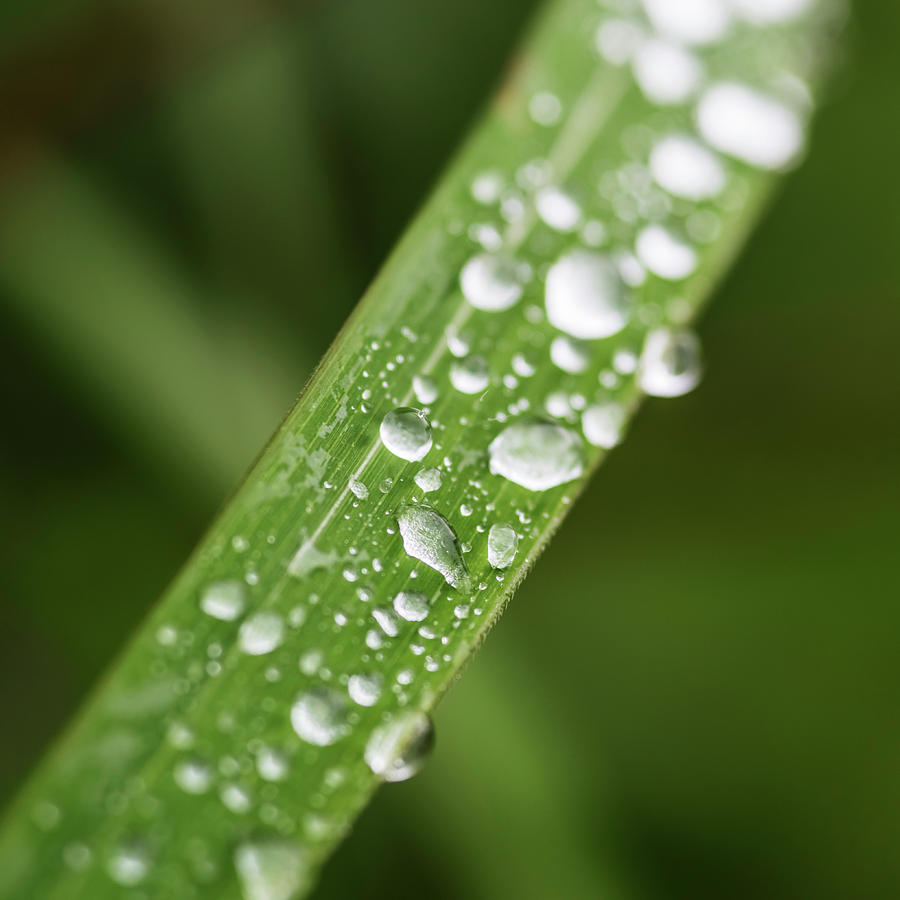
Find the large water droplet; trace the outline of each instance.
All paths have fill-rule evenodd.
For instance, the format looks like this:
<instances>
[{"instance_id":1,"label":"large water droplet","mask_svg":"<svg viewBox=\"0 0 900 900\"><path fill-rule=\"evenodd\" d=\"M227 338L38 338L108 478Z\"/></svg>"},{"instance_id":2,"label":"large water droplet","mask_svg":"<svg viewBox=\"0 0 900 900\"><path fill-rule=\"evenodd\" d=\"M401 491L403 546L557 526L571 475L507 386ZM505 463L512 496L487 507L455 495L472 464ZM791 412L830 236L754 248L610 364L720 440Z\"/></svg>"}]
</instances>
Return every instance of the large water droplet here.
<instances>
[{"instance_id":1,"label":"large water droplet","mask_svg":"<svg viewBox=\"0 0 900 900\"><path fill-rule=\"evenodd\" d=\"M528 268L505 254L483 253L470 259L464 266L460 275L460 283L463 294L471 305L479 309L489 311L503 311L516 304L522 295L524 277L528 272Z\"/></svg>"},{"instance_id":2,"label":"large water droplet","mask_svg":"<svg viewBox=\"0 0 900 900\"><path fill-rule=\"evenodd\" d=\"M279 646L284 641L285 625L281 614L269 611L262 611L256 613L244 622L239 629L238 640L239 647L244 653L255 656L267 654Z\"/></svg>"},{"instance_id":3,"label":"large water droplet","mask_svg":"<svg viewBox=\"0 0 900 900\"><path fill-rule=\"evenodd\" d=\"M804 141L803 126L796 113L778 101L742 84L727 82L711 86L702 96L697 108L697 123L703 138L716 149L752 165L765 169L779 169L794 161L802 149Z\"/></svg>"},{"instance_id":4,"label":"large water droplet","mask_svg":"<svg viewBox=\"0 0 900 900\"><path fill-rule=\"evenodd\" d=\"M245 591L243 586L240 582L231 580L213 583L204 590L200 600L200 606L203 612L217 619L224 621L234 621L242 612L245 605Z\"/></svg>"},{"instance_id":5,"label":"large water droplet","mask_svg":"<svg viewBox=\"0 0 900 900\"><path fill-rule=\"evenodd\" d=\"M291 708L291 722L295 732L304 741L319 746L327 746L334 743L347 733L347 701L343 694L334 689L323 687L316 687L301 695Z\"/></svg>"},{"instance_id":6,"label":"large water droplet","mask_svg":"<svg viewBox=\"0 0 900 900\"><path fill-rule=\"evenodd\" d=\"M351 675L348 681L348 693L353 702L363 707L372 707L379 699L383 689L383 677L378 673L366 673Z\"/></svg>"},{"instance_id":7,"label":"large water droplet","mask_svg":"<svg viewBox=\"0 0 900 900\"><path fill-rule=\"evenodd\" d=\"M431 427L425 415L419 410L407 407L399 407L386 414L380 426L380 436L385 447L393 454L407 461L417 461L422 459L432 447L432 436Z\"/></svg>"},{"instance_id":8,"label":"large water droplet","mask_svg":"<svg viewBox=\"0 0 900 900\"><path fill-rule=\"evenodd\" d=\"M310 868L303 850L300 846L284 841L273 840L257 842L247 842L237 847L233 858L244 900L295 900L310 884Z\"/></svg>"},{"instance_id":9,"label":"large water droplet","mask_svg":"<svg viewBox=\"0 0 900 900\"><path fill-rule=\"evenodd\" d=\"M657 329L647 335L638 372L639 385L646 394L661 397L675 397L687 393L696 387L700 380L702 372L701 353L699 340L692 332Z\"/></svg>"},{"instance_id":10,"label":"large water droplet","mask_svg":"<svg viewBox=\"0 0 900 900\"><path fill-rule=\"evenodd\" d=\"M571 481L582 474L584 466L584 450L582 441L576 433L565 427L548 422L537 420L509 425L489 446L490 471L532 491L543 491Z\"/></svg>"},{"instance_id":11,"label":"large water droplet","mask_svg":"<svg viewBox=\"0 0 900 900\"><path fill-rule=\"evenodd\" d=\"M489 386L490 376L488 363L482 356L470 355L460 360L454 361L450 370L450 379L454 388L464 394L475 394L483 391Z\"/></svg>"},{"instance_id":12,"label":"large water droplet","mask_svg":"<svg viewBox=\"0 0 900 900\"><path fill-rule=\"evenodd\" d=\"M440 470L433 468L424 468L417 473L414 480L417 486L425 493L436 491L441 487L442 481L442 476Z\"/></svg>"},{"instance_id":13,"label":"large water droplet","mask_svg":"<svg viewBox=\"0 0 900 900\"><path fill-rule=\"evenodd\" d=\"M636 252L641 262L651 271L661 278L674 281L683 279L693 273L698 263L696 251L690 246L680 240L664 227L657 225L649 225L639 233L636 243Z\"/></svg>"},{"instance_id":14,"label":"large water droplet","mask_svg":"<svg viewBox=\"0 0 900 900\"><path fill-rule=\"evenodd\" d=\"M656 182L664 189L675 196L695 201L712 198L721 192L725 184L725 173L719 158L696 140L686 135L674 134L661 139L653 149L650 159L650 170Z\"/></svg>"},{"instance_id":15,"label":"large water droplet","mask_svg":"<svg viewBox=\"0 0 900 900\"><path fill-rule=\"evenodd\" d=\"M372 772L388 782L406 781L421 770L434 744L434 730L430 719L424 712L410 711L398 715L373 731L364 751L364 758Z\"/></svg>"},{"instance_id":16,"label":"large water droplet","mask_svg":"<svg viewBox=\"0 0 900 900\"><path fill-rule=\"evenodd\" d=\"M393 606L398 615L405 620L411 622L423 621L428 616L429 608L428 598L425 594L413 591L401 591L394 597Z\"/></svg>"},{"instance_id":17,"label":"large water droplet","mask_svg":"<svg viewBox=\"0 0 900 900\"><path fill-rule=\"evenodd\" d=\"M548 319L552 325L574 337L584 339L595 339L607 337L620 331L627 322L629 313L628 295L615 264L605 256L587 250L575 250L560 258L550 269L546 279L545 300Z\"/></svg>"},{"instance_id":18,"label":"large water droplet","mask_svg":"<svg viewBox=\"0 0 900 900\"><path fill-rule=\"evenodd\" d=\"M507 524L494 524L489 531L487 551L489 564L493 567L501 569L509 567L512 563L516 555L518 544L518 537L514 528Z\"/></svg>"},{"instance_id":19,"label":"large water droplet","mask_svg":"<svg viewBox=\"0 0 900 900\"><path fill-rule=\"evenodd\" d=\"M402 507L398 515L398 522L405 552L410 556L419 560L440 573L452 587L467 587L469 583L469 575L456 533L445 518L431 507L406 505Z\"/></svg>"},{"instance_id":20,"label":"large water droplet","mask_svg":"<svg viewBox=\"0 0 900 900\"><path fill-rule=\"evenodd\" d=\"M619 404L614 402L608 402L590 406L582 413L582 427L586 438L593 445L609 449L613 448L621 442L625 419L625 412Z\"/></svg>"}]
</instances>

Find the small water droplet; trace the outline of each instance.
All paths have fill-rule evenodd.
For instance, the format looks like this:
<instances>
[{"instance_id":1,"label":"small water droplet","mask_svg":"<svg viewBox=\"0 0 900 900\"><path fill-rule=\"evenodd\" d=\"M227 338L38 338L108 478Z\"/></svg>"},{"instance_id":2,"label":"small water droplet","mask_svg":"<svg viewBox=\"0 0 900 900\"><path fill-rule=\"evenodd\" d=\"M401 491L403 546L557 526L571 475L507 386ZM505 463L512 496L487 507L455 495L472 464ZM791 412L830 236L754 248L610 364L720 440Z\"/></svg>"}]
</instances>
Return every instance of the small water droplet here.
<instances>
[{"instance_id":1,"label":"small water droplet","mask_svg":"<svg viewBox=\"0 0 900 900\"><path fill-rule=\"evenodd\" d=\"M654 146L650 158L650 170L655 181L664 189L675 196L694 201L709 199L719 194L725 186L725 175L723 167L718 157L695 139L683 134L672 134L663 138Z\"/></svg>"},{"instance_id":2,"label":"small water droplet","mask_svg":"<svg viewBox=\"0 0 900 900\"><path fill-rule=\"evenodd\" d=\"M392 454L408 461L417 461L422 459L432 447L432 436L431 427L425 415L419 410L407 407L400 407L386 414L380 426L380 434L383 444Z\"/></svg>"},{"instance_id":3,"label":"small water droplet","mask_svg":"<svg viewBox=\"0 0 900 900\"><path fill-rule=\"evenodd\" d=\"M252 806L252 800L249 791L245 788L236 784L229 784L223 786L220 792L220 798L224 806L233 813L241 815L249 812Z\"/></svg>"},{"instance_id":4,"label":"small water droplet","mask_svg":"<svg viewBox=\"0 0 900 900\"><path fill-rule=\"evenodd\" d=\"M296 700L291 709L291 722L294 730L301 739L316 746L327 746L333 744L347 733L347 701L343 694L332 688L316 687L303 694Z\"/></svg>"},{"instance_id":5,"label":"small water droplet","mask_svg":"<svg viewBox=\"0 0 900 900\"><path fill-rule=\"evenodd\" d=\"M562 112L562 104L557 96L545 91L534 94L529 102L529 113L534 121L538 124L547 127L554 125L558 122Z\"/></svg>"},{"instance_id":6,"label":"small water droplet","mask_svg":"<svg viewBox=\"0 0 900 900\"><path fill-rule=\"evenodd\" d=\"M431 507L406 505L399 510L398 523L405 552L440 573L451 586L466 588L469 584L469 576L456 533L444 517Z\"/></svg>"},{"instance_id":7,"label":"small water droplet","mask_svg":"<svg viewBox=\"0 0 900 900\"><path fill-rule=\"evenodd\" d=\"M440 470L433 468L424 468L417 473L415 477L415 484L425 493L429 493L437 490L441 487L442 481L442 476Z\"/></svg>"},{"instance_id":8,"label":"small water droplet","mask_svg":"<svg viewBox=\"0 0 900 900\"><path fill-rule=\"evenodd\" d=\"M618 403L609 402L590 406L582 413L582 427L586 438L592 445L610 449L617 445L621 442L625 419L624 409Z\"/></svg>"},{"instance_id":9,"label":"small water droplet","mask_svg":"<svg viewBox=\"0 0 900 900\"><path fill-rule=\"evenodd\" d=\"M244 653L255 656L267 654L278 647L283 642L285 627L283 617L277 613L269 611L262 611L255 614L241 624L238 636L238 645Z\"/></svg>"},{"instance_id":10,"label":"small water droplet","mask_svg":"<svg viewBox=\"0 0 900 900\"><path fill-rule=\"evenodd\" d=\"M574 374L581 373L588 367L590 360L590 352L587 343L565 336L559 336L551 342L550 354L552 362L563 371Z\"/></svg>"},{"instance_id":11,"label":"small water droplet","mask_svg":"<svg viewBox=\"0 0 900 900\"><path fill-rule=\"evenodd\" d=\"M363 707L371 707L379 700L383 689L383 677L378 673L367 673L365 674L353 674L348 681L348 693L353 702Z\"/></svg>"},{"instance_id":12,"label":"small water droplet","mask_svg":"<svg viewBox=\"0 0 900 900\"><path fill-rule=\"evenodd\" d=\"M243 900L293 900L306 890L311 882L310 868L303 848L293 843L277 840L247 842L237 847L234 856L234 862L242 890Z\"/></svg>"},{"instance_id":13,"label":"small water droplet","mask_svg":"<svg viewBox=\"0 0 900 900\"><path fill-rule=\"evenodd\" d=\"M413 391L418 401L424 405L430 405L438 398L438 390L435 382L430 376L417 375L413 377Z\"/></svg>"},{"instance_id":14,"label":"small water droplet","mask_svg":"<svg viewBox=\"0 0 900 900\"><path fill-rule=\"evenodd\" d=\"M636 243L636 252L642 263L651 271L661 278L674 281L681 280L693 273L698 263L697 253L692 247L679 239L664 227L657 225L646 226L639 234Z\"/></svg>"},{"instance_id":15,"label":"small water droplet","mask_svg":"<svg viewBox=\"0 0 900 900\"><path fill-rule=\"evenodd\" d=\"M810 9L815 0L731 0L731 5L735 13L747 21L757 25L769 25L793 20Z\"/></svg>"},{"instance_id":16,"label":"small water droplet","mask_svg":"<svg viewBox=\"0 0 900 900\"><path fill-rule=\"evenodd\" d=\"M111 879L119 885L129 887L142 883L149 871L149 857L145 848L137 845L130 844L116 849L107 861L106 869Z\"/></svg>"},{"instance_id":17,"label":"small water droplet","mask_svg":"<svg viewBox=\"0 0 900 900\"><path fill-rule=\"evenodd\" d=\"M507 524L493 524L489 532L487 551L489 564L494 568L508 568L512 563L516 555L518 544L518 537L514 528Z\"/></svg>"},{"instance_id":18,"label":"small water droplet","mask_svg":"<svg viewBox=\"0 0 900 900\"><path fill-rule=\"evenodd\" d=\"M399 633L399 622L393 610L388 607L377 607L372 610L372 615L385 635L389 637L396 637Z\"/></svg>"},{"instance_id":19,"label":"small water droplet","mask_svg":"<svg viewBox=\"0 0 900 900\"><path fill-rule=\"evenodd\" d=\"M644 32L635 22L624 19L608 19L599 26L595 35L595 47L600 56L613 65L620 66L628 62L644 39Z\"/></svg>"},{"instance_id":20,"label":"small water droplet","mask_svg":"<svg viewBox=\"0 0 900 900\"><path fill-rule=\"evenodd\" d=\"M571 481L582 474L584 466L584 450L582 441L574 431L554 423L535 420L510 425L496 437L489 447L490 471L532 491L543 491Z\"/></svg>"},{"instance_id":21,"label":"small water droplet","mask_svg":"<svg viewBox=\"0 0 900 900\"><path fill-rule=\"evenodd\" d=\"M398 615L405 620L411 622L423 621L427 617L429 610L428 596L419 592L407 591L401 591L394 597L393 606Z\"/></svg>"},{"instance_id":22,"label":"small water droplet","mask_svg":"<svg viewBox=\"0 0 900 900\"><path fill-rule=\"evenodd\" d=\"M730 25L730 18L727 7L719 0L643 0L643 4L650 20L657 30L682 43L693 45L704 45L713 43L724 37Z\"/></svg>"},{"instance_id":23,"label":"small water droplet","mask_svg":"<svg viewBox=\"0 0 900 900\"><path fill-rule=\"evenodd\" d=\"M398 782L407 780L421 771L434 744L434 729L430 719L424 712L410 711L395 716L387 723L374 730L366 746L364 753L365 760L372 772L387 782Z\"/></svg>"},{"instance_id":24,"label":"small water droplet","mask_svg":"<svg viewBox=\"0 0 900 900\"><path fill-rule=\"evenodd\" d=\"M258 750L255 761L258 774L264 781L277 782L282 781L287 777L289 769L286 755L271 747L265 746Z\"/></svg>"},{"instance_id":25,"label":"small water droplet","mask_svg":"<svg viewBox=\"0 0 900 900\"><path fill-rule=\"evenodd\" d=\"M580 206L570 194L555 186L545 186L538 190L535 197L535 204L537 212L542 221L554 230L565 233L571 232L578 228L582 215Z\"/></svg>"},{"instance_id":26,"label":"small water droplet","mask_svg":"<svg viewBox=\"0 0 900 900\"><path fill-rule=\"evenodd\" d=\"M703 70L695 55L678 44L659 39L650 39L641 44L633 58L633 69L636 80L647 99L659 105L677 105L686 102L696 91L702 78Z\"/></svg>"},{"instance_id":27,"label":"small water droplet","mask_svg":"<svg viewBox=\"0 0 900 900\"><path fill-rule=\"evenodd\" d=\"M450 379L454 388L465 394L473 394L480 393L488 387L490 379L489 367L485 359L480 356L472 355L456 361L452 364L450 372Z\"/></svg>"},{"instance_id":28,"label":"small water droplet","mask_svg":"<svg viewBox=\"0 0 900 900\"><path fill-rule=\"evenodd\" d=\"M639 385L646 394L659 397L673 397L682 395L694 389L700 381L702 369L700 342L691 331L673 331L666 329L655 329L648 334L641 357L638 375Z\"/></svg>"},{"instance_id":29,"label":"small water droplet","mask_svg":"<svg viewBox=\"0 0 900 900\"><path fill-rule=\"evenodd\" d=\"M349 489L358 499L363 500L368 499L369 492L366 485L356 477L351 477L348 484Z\"/></svg>"},{"instance_id":30,"label":"small water droplet","mask_svg":"<svg viewBox=\"0 0 900 900\"><path fill-rule=\"evenodd\" d=\"M490 205L499 201L504 185L504 180L501 172L491 170L477 174L470 185L473 198L478 202L484 205Z\"/></svg>"},{"instance_id":31,"label":"small water droplet","mask_svg":"<svg viewBox=\"0 0 900 900\"><path fill-rule=\"evenodd\" d=\"M213 772L210 766L204 761L196 758L192 758L178 763L175 767L173 774L176 784L187 793L194 794L202 794L209 790L212 783Z\"/></svg>"},{"instance_id":32,"label":"small water droplet","mask_svg":"<svg viewBox=\"0 0 900 900\"><path fill-rule=\"evenodd\" d=\"M204 591L200 600L200 607L206 614L223 621L233 621L242 613L245 605L245 589L240 582L231 580L212 583Z\"/></svg>"},{"instance_id":33,"label":"small water droplet","mask_svg":"<svg viewBox=\"0 0 900 900\"><path fill-rule=\"evenodd\" d=\"M508 309L517 303L522 296L524 278L528 273L528 268L508 255L497 253L481 253L470 259L463 267L460 274L460 283L463 294L470 304L476 308L487 311L502 311Z\"/></svg>"}]
</instances>

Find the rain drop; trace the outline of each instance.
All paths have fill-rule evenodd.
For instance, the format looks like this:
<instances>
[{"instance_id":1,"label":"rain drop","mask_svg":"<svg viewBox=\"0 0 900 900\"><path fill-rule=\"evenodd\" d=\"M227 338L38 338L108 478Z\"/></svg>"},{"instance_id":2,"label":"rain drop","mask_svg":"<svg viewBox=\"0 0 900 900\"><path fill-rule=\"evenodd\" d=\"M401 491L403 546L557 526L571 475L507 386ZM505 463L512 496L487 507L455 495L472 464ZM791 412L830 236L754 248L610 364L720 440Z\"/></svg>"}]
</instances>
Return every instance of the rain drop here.
<instances>
[{"instance_id":1,"label":"rain drop","mask_svg":"<svg viewBox=\"0 0 900 900\"><path fill-rule=\"evenodd\" d=\"M470 304L478 309L497 312L505 310L516 304L521 297L523 289L523 275L527 273L527 268L507 255L490 253L482 253L470 259L464 266L460 275L460 283L463 294Z\"/></svg>"},{"instance_id":2,"label":"rain drop","mask_svg":"<svg viewBox=\"0 0 900 900\"><path fill-rule=\"evenodd\" d=\"M653 149L650 159L650 170L655 181L665 190L675 196L694 201L709 199L719 194L725 186L725 173L719 158L696 140L686 135L674 134L661 139Z\"/></svg>"},{"instance_id":3,"label":"rain drop","mask_svg":"<svg viewBox=\"0 0 900 900\"><path fill-rule=\"evenodd\" d=\"M655 329L648 334L641 357L638 378L641 389L650 396L671 397L683 395L696 387L700 380L702 372L701 354L699 341L693 333L688 331L673 331L666 329Z\"/></svg>"},{"instance_id":4,"label":"rain drop","mask_svg":"<svg viewBox=\"0 0 900 900\"><path fill-rule=\"evenodd\" d=\"M585 437L592 445L610 449L619 444L622 438L625 419L624 409L618 403L610 402L589 406L582 414L582 426Z\"/></svg>"},{"instance_id":5,"label":"rain drop","mask_svg":"<svg viewBox=\"0 0 900 900\"><path fill-rule=\"evenodd\" d=\"M514 528L507 524L495 524L490 528L487 547L488 561L492 567L500 569L510 567L516 555L518 544L518 537Z\"/></svg>"},{"instance_id":6,"label":"rain drop","mask_svg":"<svg viewBox=\"0 0 900 900\"><path fill-rule=\"evenodd\" d=\"M394 717L387 723L374 730L365 748L364 758L372 772L387 782L398 782L408 780L421 770L434 744L434 729L430 719L424 712L410 711Z\"/></svg>"},{"instance_id":7,"label":"rain drop","mask_svg":"<svg viewBox=\"0 0 900 900\"><path fill-rule=\"evenodd\" d=\"M573 231L579 226L582 216L580 207L574 198L566 192L555 186L546 186L539 189L535 197L535 204L537 212L542 221L554 230L565 233Z\"/></svg>"},{"instance_id":8,"label":"rain drop","mask_svg":"<svg viewBox=\"0 0 900 900\"><path fill-rule=\"evenodd\" d=\"M240 582L232 580L215 582L208 586L203 593L200 600L200 606L203 612L212 617L224 621L232 621L242 614L245 604L245 589Z\"/></svg>"},{"instance_id":9,"label":"rain drop","mask_svg":"<svg viewBox=\"0 0 900 900\"><path fill-rule=\"evenodd\" d=\"M416 622L424 620L427 616L429 611L429 604L428 597L420 592L402 591L395 596L393 602L394 609L400 617L409 622Z\"/></svg>"},{"instance_id":10,"label":"rain drop","mask_svg":"<svg viewBox=\"0 0 900 900\"><path fill-rule=\"evenodd\" d=\"M385 447L396 456L408 461L417 461L422 459L432 447L432 436L431 427L425 415L419 410L408 407L400 407L386 414L380 426L380 436Z\"/></svg>"},{"instance_id":11,"label":"rain drop","mask_svg":"<svg viewBox=\"0 0 900 900\"><path fill-rule=\"evenodd\" d=\"M247 842L237 847L233 858L244 900L293 900L307 888L311 881L310 868L303 850L300 846L288 842L272 840L261 842Z\"/></svg>"},{"instance_id":12,"label":"rain drop","mask_svg":"<svg viewBox=\"0 0 900 900\"><path fill-rule=\"evenodd\" d=\"M489 447L489 463L491 471L531 491L543 491L571 481L582 474L584 466L584 448L580 437L570 429L550 422L535 420L510 425L496 437Z\"/></svg>"},{"instance_id":13,"label":"rain drop","mask_svg":"<svg viewBox=\"0 0 900 900\"><path fill-rule=\"evenodd\" d=\"M238 643L241 650L246 654L256 656L267 654L276 648L283 642L285 627L283 617L277 613L269 611L261 611L253 615L241 625L238 636Z\"/></svg>"},{"instance_id":14,"label":"rain drop","mask_svg":"<svg viewBox=\"0 0 900 900\"><path fill-rule=\"evenodd\" d=\"M489 367L485 359L480 356L472 355L453 362L450 371L450 379L454 388L465 394L473 394L480 393L488 387L490 379Z\"/></svg>"},{"instance_id":15,"label":"rain drop","mask_svg":"<svg viewBox=\"0 0 900 900\"><path fill-rule=\"evenodd\" d=\"M418 401L424 405L430 405L438 398L438 391L437 386L434 380L428 376L417 375L413 377L413 391Z\"/></svg>"},{"instance_id":16,"label":"rain drop","mask_svg":"<svg viewBox=\"0 0 900 900\"><path fill-rule=\"evenodd\" d=\"M431 507L405 505L401 509L397 518L405 552L411 557L419 560L442 575L452 587L469 587L469 575L456 533L444 517Z\"/></svg>"},{"instance_id":17,"label":"rain drop","mask_svg":"<svg viewBox=\"0 0 900 900\"><path fill-rule=\"evenodd\" d=\"M300 696L291 707L291 723L296 733L302 740L317 746L327 746L334 743L346 734L347 730L346 714L347 710L347 702L343 694L334 689L323 687L316 687Z\"/></svg>"},{"instance_id":18,"label":"rain drop","mask_svg":"<svg viewBox=\"0 0 900 900\"><path fill-rule=\"evenodd\" d=\"M421 469L416 475L414 480L417 486L425 493L429 493L437 490L441 487L442 481L442 476L439 469L431 467Z\"/></svg>"},{"instance_id":19,"label":"rain drop","mask_svg":"<svg viewBox=\"0 0 900 900\"><path fill-rule=\"evenodd\" d=\"M135 846L119 847L108 859L106 869L111 879L118 884L124 886L133 886L142 882L149 872L149 860L146 851L142 848Z\"/></svg>"},{"instance_id":20,"label":"rain drop","mask_svg":"<svg viewBox=\"0 0 900 900\"><path fill-rule=\"evenodd\" d=\"M202 794L209 790L212 783L213 772L209 765L200 759L189 759L176 764L173 775L176 783L181 789L190 794Z\"/></svg>"},{"instance_id":21,"label":"rain drop","mask_svg":"<svg viewBox=\"0 0 900 900\"><path fill-rule=\"evenodd\" d=\"M348 681L348 693L353 702L363 707L371 707L379 700L383 689L383 677L377 673L369 673L367 674L353 674Z\"/></svg>"},{"instance_id":22,"label":"rain drop","mask_svg":"<svg viewBox=\"0 0 900 900\"><path fill-rule=\"evenodd\" d=\"M664 227L657 225L646 226L639 234L636 243L636 252L641 262L651 271L661 278L673 281L682 280L694 272L698 263L696 251L690 246L680 240Z\"/></svg>"}]
</instances>

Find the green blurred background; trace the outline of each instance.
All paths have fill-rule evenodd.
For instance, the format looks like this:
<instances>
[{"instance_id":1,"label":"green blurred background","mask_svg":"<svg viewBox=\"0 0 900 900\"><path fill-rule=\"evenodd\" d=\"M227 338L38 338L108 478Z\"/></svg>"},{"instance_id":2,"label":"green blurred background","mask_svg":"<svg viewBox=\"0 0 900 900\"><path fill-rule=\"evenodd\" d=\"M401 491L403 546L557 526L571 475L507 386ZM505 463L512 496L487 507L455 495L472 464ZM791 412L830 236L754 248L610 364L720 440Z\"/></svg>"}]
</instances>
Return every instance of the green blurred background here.
<instances>
[{"instance_id":1,"label":"green blurred background","mask_svg":"<svg viewBox=\"0 0 900 900\"><path fill-rule=\"evenodd\" d=\"M624 448L613 454L438 717L439 748L418 780L383 790L325 872L322 898L896 898L900 893L900 658L898 344L900 340L899 5L883 0L858 0L845 65L818 123L810 161L791 180L702 323L709 375L697 393L677 403L649 402ZM299 388L484 103L535 4L529 0L217 0L7 0L0 12L0 367L3 377L0 687L5 739L0 744L0 797L9 798L164 586Z\"/></svg>"}]
</instances>

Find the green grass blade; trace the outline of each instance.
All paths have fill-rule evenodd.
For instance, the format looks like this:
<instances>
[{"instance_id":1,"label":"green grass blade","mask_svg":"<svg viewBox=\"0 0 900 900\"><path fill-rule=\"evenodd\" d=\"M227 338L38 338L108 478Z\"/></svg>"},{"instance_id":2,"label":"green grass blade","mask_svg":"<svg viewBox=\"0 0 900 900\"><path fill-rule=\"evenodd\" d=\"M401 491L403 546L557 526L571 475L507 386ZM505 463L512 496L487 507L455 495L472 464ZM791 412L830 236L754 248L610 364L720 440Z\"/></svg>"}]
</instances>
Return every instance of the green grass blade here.
<instances>
[{"instance_id":1,"label":"green grass blade","mask_svg":"<svg viewBox=\"0 0 900 900\"><path fill-rule=\"evenodd\" d=\"M376 787L395 753L405 757L422 721L464 666L568 510L585 478L618 439L617 411L627 420L644 393L681 394L697 381L696 346L684 330L740 246L770 194L777 172L795 162L839 15L825 0L792 22L765 27L738 21L687 62L671 47L659 81L660 45L650 44L640 88L630 66L598 57L595 42L609 55L651 29L643 14L607 12L588 0L550 2L500 96L352 317L289 416L84 713L23 792L0 837L0 886L3 896L53 898L139 896L286 898L301 895ZM697 166L652 165L653 176L679 194L716 194L701 201L675 197L655 184L646 163L664 136L694 133L697 108L704 137L730 152ZM469 303L460 289L462 271L482 253L509 256L517 265L479 290L464 276ZM432 435L389 434L386 447L379 430L392 409L423 406ZM517 533L513 559L488 558L488 531L501 524ZM660 104L686 74L701 77L700 96ZM735 81L779 99L768 102L729 87L724 110L710 90ZM759 121L735 140L734 110ZM441 487L425 492L422 467L440 469ZM550 319L588 341L567 341L546 319ZM600 308L572 310L576 291ZM416 603L396 599L400 592L422 594ZM384 725L397 727L395 744L385 738Z\"/></svg>"}]
</instances>

